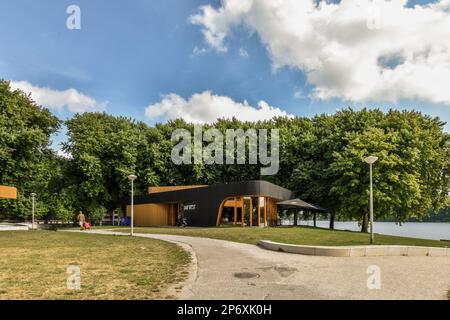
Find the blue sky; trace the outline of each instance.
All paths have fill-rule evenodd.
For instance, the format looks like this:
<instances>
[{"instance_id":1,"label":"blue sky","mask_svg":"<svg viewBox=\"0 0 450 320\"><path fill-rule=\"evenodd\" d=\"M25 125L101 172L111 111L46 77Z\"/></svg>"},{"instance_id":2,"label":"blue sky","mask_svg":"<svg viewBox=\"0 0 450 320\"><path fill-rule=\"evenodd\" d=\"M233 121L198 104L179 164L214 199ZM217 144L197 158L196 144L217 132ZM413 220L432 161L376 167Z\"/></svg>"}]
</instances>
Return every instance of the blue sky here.
<instances>
[{"instance_id":1,"label":"blue sky","mask_svg":"<svg viewBox=\"0 0 450 320\"><path fill-rule=\"evenodd\" d=\"M350 99L346 96L312 97L311 94L316 86L325 86L324 82L315 82L308 78L308 72L300 67L301 62L283 62L285 57L273 53L277 49L261 24L252 27L230 23L232 30L226 36L226 52L218 50L204 38L202 31L209 26L191 23L190 16L201 13L200 6L210 4L215 11L223 5L218 1L194 0L133 1L81 0L72 1L54 0L22 0L8 1L2 0L0 7L0 77L16 82L25 81L34 87L47 88L56 91L63 91L71 88L105 106L105 111L110 114L128 116L151 124L164 120L164 116L152 118L145 114L146 107L161 102L167 94L173 93L187 101L194 94L209 91L215 95L227 97L237 103L246 102L255 108L260 100L288 114L309 116L322 113L333 113L336 109L351 106L357 109L363 106L387 108L408 109L414 108L450 122L450 106L443 97L442 102L424 97L405 97L400 95L396 102L372 99ZM81 10L81 30L70 30L66 28L67 6L77 4ZM74 114L65 107L51 109L57 116L64 119ZM63 131L55 140L55 147L64 137ZM426 1L412 1L409 5L428 3ZM275 70L276 61L281 65ZM186 102L186 109L191 105ZM450 131L449 124L445 130Z\"/></svg>"}]
</instances>

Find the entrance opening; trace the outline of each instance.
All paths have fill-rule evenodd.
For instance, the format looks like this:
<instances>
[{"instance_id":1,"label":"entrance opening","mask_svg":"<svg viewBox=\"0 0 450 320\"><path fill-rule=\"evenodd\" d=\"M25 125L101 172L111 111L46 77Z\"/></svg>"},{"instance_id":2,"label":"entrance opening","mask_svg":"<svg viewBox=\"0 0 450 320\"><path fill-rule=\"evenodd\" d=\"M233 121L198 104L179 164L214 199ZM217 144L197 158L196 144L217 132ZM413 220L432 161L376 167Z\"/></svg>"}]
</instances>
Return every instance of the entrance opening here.
<instances>
[{"instance_id":1,"label":"entrance opening","mask_svg":"<svg viewBox=\"0 0 450 320\"><path fill-rule=\"evenodd\" d=\"M252 217L252 226L257 226L259 225L258 218L259 217L258 212L258 197L252 197L251 199L252 203L251 207Z\"/></svg>"},{"instance_id":2,"label":"entrance opening","mask_svg":"<svg viewBox=\"0 0 450 320\"><path fill-rule=\"evenodd\" d=\"M221 204L218 215L217 225L223 224L247 226L267 226L267 210L266 205L268 198L261 196L245 196L243 197L236 197L225 199Z\"/></svg>"},{"instance_id":3,"label":"entrance opening","mask_svg":"<svg viewBox=\"0 0 450 320\"><path fill-rule=\"evenodd\" d=\"M259 200L259 225L265 226L266 225L265 220L266 222L265 211L265 197L259 197L258 202Z\"/></svg>"},{"instance_id":4,"label":"entrance opening","mask_svg":"<svg viewBox=\"0 0 450 320\"><path fill-rule=\"evenodd\" d=\"M182 217L182 211L181 204L179 203L169 203L168 206L167 226L177 226L180 221L181 221Z\"/></svg>"},{"instance_id":5,"label":"entrance opening","mask_svg":"<svg viewBox=\"0 0 450 320\"><path fill-rule=\"evenodd\" d=\"M250 226L250 208L251 198L247 197L245 197L244 200L244 225L248 226L249 224Z\"/></svg>"},{"instance_id":6,"label":"entrance opening","mask_svg":"<svg viewBox=\"0 0 450 320\"><path fill-rule=\"evenodd\" d=\"M222 215L221 224L234 224L234 211L232 207L224 207L222 213Z\"/></svg>"}]
</instances>

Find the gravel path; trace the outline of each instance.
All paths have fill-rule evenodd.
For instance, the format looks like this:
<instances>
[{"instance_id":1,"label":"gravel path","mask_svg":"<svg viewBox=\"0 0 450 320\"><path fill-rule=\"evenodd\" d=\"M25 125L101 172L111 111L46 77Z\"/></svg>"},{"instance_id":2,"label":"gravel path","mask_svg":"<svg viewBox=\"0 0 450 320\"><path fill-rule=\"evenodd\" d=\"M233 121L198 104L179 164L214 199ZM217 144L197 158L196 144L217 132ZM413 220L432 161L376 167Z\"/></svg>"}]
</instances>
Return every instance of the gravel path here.
<instances>
[{"instance_id":1,"label":"gravel path","mask_svg":"<svg viewBox=\"0 0 450 320\"><path fill-rule=\"evenodd\" d=\"M230 299L234 300L247 299L446 299L447 291L450 287L450 257L329 257L309 256L277 252L265 250L253 245L205 238L170 235L142 234L135 234L136 236L154 238L183 244L185 248L191 248L195 254L191 275L180 298L197 299ZM381 289L367 289L367 268L372 265L379 266L381 273ZM101 230L89 232L112 234L113 232Z\"/></svg>"}]
</instances>

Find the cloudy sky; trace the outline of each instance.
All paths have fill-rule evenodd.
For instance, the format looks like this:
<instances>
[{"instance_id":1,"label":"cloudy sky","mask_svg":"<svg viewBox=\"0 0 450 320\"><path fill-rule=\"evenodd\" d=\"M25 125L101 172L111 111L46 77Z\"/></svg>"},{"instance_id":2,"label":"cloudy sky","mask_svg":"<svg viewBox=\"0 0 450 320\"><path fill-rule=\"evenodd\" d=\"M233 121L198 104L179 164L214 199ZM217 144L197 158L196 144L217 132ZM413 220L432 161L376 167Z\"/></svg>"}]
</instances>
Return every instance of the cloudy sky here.
<instances>
[{"instance_id":1,"label":"cloudy sky","mask_svg":"<svg viewBox=\"0 0 450 320\"><path fill-rule=\"evenodd\" d=\"M195 0L71 0L18 0L12 1L0 0L0 77L12 81L13 87L29 92L36 101L52 110L58 117L65 119L77 112L98 111L127 116L152 124L179 117L197 123L212 122L218 117L236 117L246 120L266 119L278 115L295 115L310 116L322 113L332 113L341 108L378 107L382 109L416 109L450 122L450 1L360 0L327 1L309 0L229 0L217 1ZM81 29L67 29L68 9L69 5L77 5L81 12ZM55 139L55 148L64 137L64 129Z\"/></svg>"}]
</instances>

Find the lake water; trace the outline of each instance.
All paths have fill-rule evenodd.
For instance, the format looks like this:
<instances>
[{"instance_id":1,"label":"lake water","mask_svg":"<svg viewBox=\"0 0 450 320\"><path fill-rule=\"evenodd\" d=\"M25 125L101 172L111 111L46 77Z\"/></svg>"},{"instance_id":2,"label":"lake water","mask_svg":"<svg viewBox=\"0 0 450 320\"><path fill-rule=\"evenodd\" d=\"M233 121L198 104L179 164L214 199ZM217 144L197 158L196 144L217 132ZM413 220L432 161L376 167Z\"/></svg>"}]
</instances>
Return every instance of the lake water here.
<instances>
[{"instance_id":1,"label":"lake water","mask_svg":"<svg viewBox=\"0 0 450 320\"><path fill-rule=\"evenodd\" d=\"M380 234L427 239L439 240L443 239L450 240L450 223L445 223L437 222L433 223L423 222L410 222L402 224L401 226L393 222L374 222L374 232ZM345 222L335 221L335 229L341 230L360 231L360 227L357 222ZM329 228L329 221L317 221L317 227ZM299 224L304 225L313 226L313 221L300 221ZM292 221L283 221L283 224L292 224Z\"/></svg>"}]
</instances>

